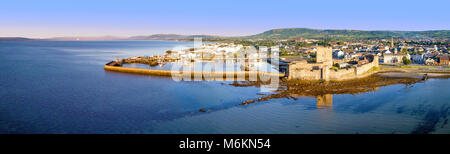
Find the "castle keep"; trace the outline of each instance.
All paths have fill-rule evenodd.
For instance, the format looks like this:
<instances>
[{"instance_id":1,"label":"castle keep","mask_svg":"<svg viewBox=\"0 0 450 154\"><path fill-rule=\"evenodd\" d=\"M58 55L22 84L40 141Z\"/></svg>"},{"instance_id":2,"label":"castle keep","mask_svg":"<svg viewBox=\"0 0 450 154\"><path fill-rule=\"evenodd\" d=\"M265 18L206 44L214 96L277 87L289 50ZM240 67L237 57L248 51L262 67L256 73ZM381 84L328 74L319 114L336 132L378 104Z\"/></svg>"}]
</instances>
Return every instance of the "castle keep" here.
<instances>
[{"instance_id":1,"label":"castle keep","mask_svg":"<svg viewBox=\"0 0 450 154\"><path fill-rule=\"evenodd\" d=\"M345 80L363 77L370 75L374 73L379 64L378 60L378 56L374 55L368 55L363 58L368 61L368 63L362 64L356 64L351 66L343 69L333 69L332 49L328 47L317 47L316 59L316 63L309 63L305 60L289 62L289 72L288 79L311 80L322 80L327 81L334 80L338 81L341 80Z\"/></svg>"}]
</instances>

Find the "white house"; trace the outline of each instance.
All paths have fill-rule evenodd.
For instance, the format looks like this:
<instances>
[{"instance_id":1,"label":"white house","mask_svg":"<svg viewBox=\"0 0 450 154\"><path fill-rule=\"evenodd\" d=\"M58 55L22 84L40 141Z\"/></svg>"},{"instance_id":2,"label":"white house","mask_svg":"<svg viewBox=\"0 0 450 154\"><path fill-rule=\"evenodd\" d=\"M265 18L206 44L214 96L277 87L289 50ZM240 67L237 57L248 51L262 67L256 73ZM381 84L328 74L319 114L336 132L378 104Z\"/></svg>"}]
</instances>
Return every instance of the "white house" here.
<instances>
[{"instance_id":1,"label":"white house","mask_svg":"<svg viewBox=\"0 0 450 154\"><path fill-rule=\"evenodd\" d=\"M435 64L435 60L431 58L429 58L425 60L425 64L428 65L434 65Z\"/></svg>"},{"instance_id":2,"label":"white house","mask_svg":"<svg viewBox=\"0 0 450 154\"><path fill-rule=\"evenodd\" d=\"M345 54L343 51L339 50L334 50L333 53L333 57L337 58L341 59L339 58L344 58L344 54Z\"/></svg>"},{"instance_id":3,"label":"white house","mask_svg":"<svg viewBox=\"0 0 450 154\"><path fill-rule=\"evenodd\" d=\"M417 64L423 64L425 63L425 59L424 54L419 54L415 55L411 55L411 62Z\"/></svg>"}]
</instances>

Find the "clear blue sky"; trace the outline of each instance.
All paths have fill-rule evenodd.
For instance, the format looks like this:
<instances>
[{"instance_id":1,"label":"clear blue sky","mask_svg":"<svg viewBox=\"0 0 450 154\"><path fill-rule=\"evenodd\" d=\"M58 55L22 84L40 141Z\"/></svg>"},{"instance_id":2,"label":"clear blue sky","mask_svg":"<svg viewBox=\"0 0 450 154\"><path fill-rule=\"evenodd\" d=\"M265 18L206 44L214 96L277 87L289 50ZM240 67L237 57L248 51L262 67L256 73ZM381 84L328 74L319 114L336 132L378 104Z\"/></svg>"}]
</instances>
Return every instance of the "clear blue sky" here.
<instances>
[{"instance_id":1,"label":"clear blue sky","mask_svg":"<svg viewBox=\"0 0 450 154\"><path fill-rule=\"evenodd\" d=\"M387 30L450 30L450 0L429 0L423 1L407 0L393 0L353 1L349 0L323 1L318 0L300 1L275 0L271 1L261 0L256 1L248 0L152 0L124 0L120 1L108 0L1 0L0 5L0 37L16 36L38 38L65 36L102 36L106 35L121 36L146 35L163 33L188 34L203 34L233 36L254 34L275 28L288 28L299 27L323 29Z\"/></svg>"}]
</instances>

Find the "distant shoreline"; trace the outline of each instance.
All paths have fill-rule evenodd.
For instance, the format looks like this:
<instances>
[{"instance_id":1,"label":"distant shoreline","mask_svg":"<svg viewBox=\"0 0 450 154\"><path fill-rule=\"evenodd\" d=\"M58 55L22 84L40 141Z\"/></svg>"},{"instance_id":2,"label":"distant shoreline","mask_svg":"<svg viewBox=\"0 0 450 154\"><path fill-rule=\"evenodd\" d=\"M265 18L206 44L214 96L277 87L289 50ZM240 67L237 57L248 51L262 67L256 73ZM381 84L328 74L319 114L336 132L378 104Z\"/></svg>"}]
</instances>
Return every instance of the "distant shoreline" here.
<instances>
[{"instance_id":1,"label":"distant shoreline","mask_svg":"<svg viewBox=\"0 0 450 154\"><path fill-rule=\"evenodd\" d=\"M141 42L148 41L160 41L177 42L195 42L192 40L55 40L37 39L19 40L4 40L0 39L0 42L113 42L130 41L143 41ZM202 41L202 43L218 43L220 42L214 41Z\"/></svg>"},{"instance_id":2,"label":"distant shoreline","mask_svg":"<svg viewBox=\"0 0 450 154\"><path fill-rule=\"evenodd\" d=\"M245 40L250 39L257 40L261 39L266 40L294 39L298 38L307 39L334 39L342 41L357 40L378 40L395 38L393 39L418 40L450 40L450 30L433 30L411 31L389 30L361 30L339 29L324 29L302 28L278 28L264 31L263 32L251 35L239 36L227 36L205 35L190 35L168 34L139 35L135 36L125 37L105 35L103 36L91 36L93 37L85 36L74 36L62 37L40 38L14 37L0 37L0 41L9 39L14 40L47 40L58 41L62 40L67 41L108 41L117 40L121 41L126 40L156 40L179 41L193 41L194 38L199 37L203 38L205 40L215 40L219 41L224 40Z\"/></svg>"}]
</instances>

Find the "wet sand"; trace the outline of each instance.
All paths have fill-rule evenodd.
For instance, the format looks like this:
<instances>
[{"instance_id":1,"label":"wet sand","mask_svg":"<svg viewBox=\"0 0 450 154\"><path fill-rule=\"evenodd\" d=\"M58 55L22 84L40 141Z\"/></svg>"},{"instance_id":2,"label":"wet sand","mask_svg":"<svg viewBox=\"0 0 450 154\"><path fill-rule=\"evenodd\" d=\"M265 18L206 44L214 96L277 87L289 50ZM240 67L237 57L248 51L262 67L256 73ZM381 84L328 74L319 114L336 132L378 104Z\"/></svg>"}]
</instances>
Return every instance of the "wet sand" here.
<instances>
[{"instance_id":1,"label":"wet sand","mask_svg":"<svg viewBox=\"0 0 450 154\"><path fill-rule=\"evenodd\" d=\"M381 69L378 74L379 75L387 77L393 77L412 78L422 78L426 73L429 78L449 78L450 76L450 70L446 69L433 69L413 68L400 68L393 66L381 66Z\"/></svg>"}]
</instances>

